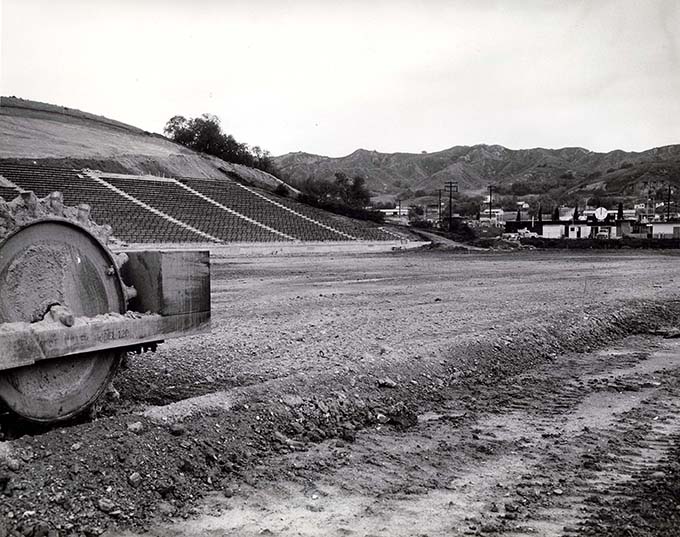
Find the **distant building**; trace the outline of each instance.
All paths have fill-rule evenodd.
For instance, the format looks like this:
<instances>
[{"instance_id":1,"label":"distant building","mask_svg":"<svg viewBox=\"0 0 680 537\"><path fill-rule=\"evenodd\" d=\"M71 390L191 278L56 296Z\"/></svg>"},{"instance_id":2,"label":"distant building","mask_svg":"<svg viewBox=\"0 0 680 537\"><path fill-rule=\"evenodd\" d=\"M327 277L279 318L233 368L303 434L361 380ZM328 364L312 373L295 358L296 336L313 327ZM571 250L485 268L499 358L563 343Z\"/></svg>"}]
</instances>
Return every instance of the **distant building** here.
<instances>
[{"instance_id":1,"label":"distant building","mask_svg":"<svg viewBox=\"0 0 680 537\"><path fill-rule=\"evenodd\" d=\"M489 209L487 205L486 209L480 209L480 221L503 222L505 221L505 211L501 208L492 208L490 213Z\"/></svg>"},{"instance_id":2,"label":"distant building","mask_svg":"<svg viewBox=\"0 0 680 537\"><path fill-rule=\"evenodd\" d=\"M558 222L547 222L542 224L542 232L541 236L545 238L552 238L559 239L565 237L565 224Z\"/></svg>"},{"instance_id":3,"label":"distant building","mask_svg":"<svg viewBox=\"0 0 680 537\"><path fill-rule=\"evenodd\" d=\"M383 213L386 222L397 224L408 224L409 206L401 206L401 208L397 207L392 209L380 209L380 212Z\"/></svg>"},{"instance_id":4,"label":"distant building","mask_svg":"<svg viewBox=\"0 0 680 537\"><path fill-rule=\"evenodd\" d=\"M680 238L680 221L676 220L664 221L655 221L649 224L650 231L652 238Z\"/></svg>"},{"instance_id":5,"label":"distant building","mask_svg":"<svg viewBox=\"0 0 680 537\"><path fill-rule=\"evenodd\" d=\"M401 217L408 216L409 212L409 206L402 206L401 208L397 207L390 209L378 209L386 218L391 217Z\"/></svg>"},{"instance_id":6,"label":"distant building","mask_svg":"<svg viewBox=\"0 0 680 537\"><path fill-rule=\"evenodd\" d=\"M600 222L589 220L584 221L580 221L568 224L568 232L567 237L571 239L590 238L606 239L617 238L620 236L618 230L618 225L616 221Z\"/></svg>"}]
</instances>

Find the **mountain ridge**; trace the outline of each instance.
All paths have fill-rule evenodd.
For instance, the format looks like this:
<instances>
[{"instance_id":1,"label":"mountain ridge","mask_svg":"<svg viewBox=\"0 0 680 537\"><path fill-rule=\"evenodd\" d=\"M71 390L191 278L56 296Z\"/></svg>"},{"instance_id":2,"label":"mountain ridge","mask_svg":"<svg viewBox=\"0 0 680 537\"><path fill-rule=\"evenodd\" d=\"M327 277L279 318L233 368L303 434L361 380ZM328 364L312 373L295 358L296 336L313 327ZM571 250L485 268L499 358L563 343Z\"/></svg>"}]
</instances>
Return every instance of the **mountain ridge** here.
<instances>
[{"instance_id":1,"label":"mountain ridge","mask_svg":"<svg viewBox=\"0 0 680 537\"><path fill-rule=\"evenodd\" d=\"M562 186L565 192L574 188L585 190L603 189L619 194L639 188L638 181L658 181L680 185L680 143L639 151L625 151L618 149L607 152L597 152L581 147L510 149L498 144L476 144L471 146L459 145L431 153L411 153L407 152L383 153L360 148L343 157L330 157L303 152L294 152L274 157L274 163L288 181L298 185L308 180L331 180L338 171L351 176L360 175L366 178L368 187L376 196L391 195L405 199L419 191L431 193L442 187L446 181L457 181L460 189L472 193L480 193L491 184L506 188L516 183L527 184L530 188L544 185L546 191Z\"/></svg>"}]
</instances>

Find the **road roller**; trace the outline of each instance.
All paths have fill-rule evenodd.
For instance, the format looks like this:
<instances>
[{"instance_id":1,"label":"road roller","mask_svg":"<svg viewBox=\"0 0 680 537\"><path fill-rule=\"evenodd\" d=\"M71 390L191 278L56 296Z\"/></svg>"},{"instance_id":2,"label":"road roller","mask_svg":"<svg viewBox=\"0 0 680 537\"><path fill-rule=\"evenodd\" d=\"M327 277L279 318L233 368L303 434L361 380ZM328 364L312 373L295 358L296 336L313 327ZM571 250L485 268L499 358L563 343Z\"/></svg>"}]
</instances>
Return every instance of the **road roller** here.
<instances>
[{"instance_id":1,"label":"road roller","mask_svg":"<svg viewBox=\"0 0 680 537\"><path fill-rule=\"evenodd\" d=\"M109 387L118 366L126 353L153 351L163 340L208 332L210 327L210 262L208 250L128 249L115 238L110 226L92 221L90 205L67 206L60 191L39 200L33 192L21 192L14 200L0 199L0 405L26 420L44 423L56 423L68 420L88 410Z\"/></svg>"}]
</instances>

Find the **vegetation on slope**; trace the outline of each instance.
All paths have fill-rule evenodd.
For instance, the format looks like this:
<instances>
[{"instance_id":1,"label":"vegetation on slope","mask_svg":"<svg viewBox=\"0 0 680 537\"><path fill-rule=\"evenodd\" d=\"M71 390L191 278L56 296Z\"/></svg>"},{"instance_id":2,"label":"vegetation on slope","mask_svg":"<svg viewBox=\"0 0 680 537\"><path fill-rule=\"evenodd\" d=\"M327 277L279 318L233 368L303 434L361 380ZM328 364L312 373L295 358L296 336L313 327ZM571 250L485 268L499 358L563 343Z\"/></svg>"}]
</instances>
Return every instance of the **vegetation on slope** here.
<instances>
[{"instance_id":1,"label":"vegetation on slope","mask_svg":"<svg viewBox=\"0 0 680 537\"><path fill-rule=\"evenodd\" d=\"M243 165L259 169L276 176L276 170L271 160L271 154L257 146L250 147L248 144L239 142L230 134L223 133L218 116L206 113L196 118L188 118L178 115L171 118L166 124L163 132L175 142L196 151L217 157L227 162Z\"/></svg>"},{"instance_id":2,"label":"vegetation on slope","mask_svg":"<svg viewBox=\"0 0 680 537\"><path fill-rule=\"evenodd\" d=\"M383 222L385 216L379 211L365 210L365 208L370 202L370 193L366 187L366 180L360 176L356 176L351 179L345 174L341 172L337 172L333 181L329 181L321 179L309 180L298 186L302 193L297 199L302 202L334 213L365 220L371 220L377 222Z\"/></svg>"}]
</instances>

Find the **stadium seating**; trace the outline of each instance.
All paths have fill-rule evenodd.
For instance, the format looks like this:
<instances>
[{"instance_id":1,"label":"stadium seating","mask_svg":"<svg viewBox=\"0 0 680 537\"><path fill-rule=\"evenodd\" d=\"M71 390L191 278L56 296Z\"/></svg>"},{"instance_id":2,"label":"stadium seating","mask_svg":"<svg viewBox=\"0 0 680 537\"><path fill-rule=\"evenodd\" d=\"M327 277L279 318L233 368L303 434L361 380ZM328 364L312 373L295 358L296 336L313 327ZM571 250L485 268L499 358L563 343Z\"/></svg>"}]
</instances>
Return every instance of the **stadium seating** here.
<instances>
[{"instance_id":1,"label":"stadium seating","mask_svg":"<svg viewBox=\"0 0 680 537\"><path fill-rule=\"evenodd\" d=\"M267 225L299 240L310 241L324 241L353 240L346 235L322 225L317 221L309 220L291 211L281 207L245 188L233 181L226 179L213 180L209 179L189 179L185 178L180 180L186 185L222 204L242 214Z\"/></svg>"},{"instance_id":2,"label":"stadium seating","mask_svg":"<svg viewBox=\"0 0 680 537\"><path fill-rule=\"evenodd\" d=\"M12 200L19 195L19 192L13 188L0 186L0 195L4 200L8 202Z\"/></svg>"},{"instance_id":3,"label":"stadium seating","mask_svg":"<svg viewBox=\"0 0 680 537\"><path fill-rule=\"evenodd\" d=\"M242 185L228 178L210 179L181 178L167 179L81 170L23 162L0 161L0 174L20 189L34 191L39 198L57 190L63 192L65 203L73 206L84 202L92 206L92 218L99 223L111 225L117 238L130 243L161 243L311 241L396 240L397 236L370 223L344 218L256 188ZM18 190L2 185L0 195L9 201L18 195Z\"/></svg>"},{"instance_id":4,"label":"stadium seating","mask_svg":"<svg viewBox=\"0 0 680 537\"><path fill-rule=\"evenodd\" d=\"M93 219L98 223L112 225L115 236L124 241L132 243L164 243L187 242L204 242L208 239L153 213L134 203L91 178L71 169L24 164L9 164L0 162L0 174L25 190L32 190L41 198L54 191L61 191L64 195L65 204L74 206L84 202L91 206Z\"/></svg>"},{"instance_id":5,"label":"stadium seating","mask_svg":"<svg viewBox=\"0 0 680 537\"><path fill-rule=\"evenodd\" d=\"M326 211L301 203L292 200L288 198L283 198L267 192L256 189L251 189L258 192L263 196L303 215L318 221L333 228L362 240L395 240L395 237L370 223L336 216Z\"/></svg>"},{"instance_id":6,"label":"stadium seating","mask_svg":"<svg viewBox=\"0 0 680 537\"><path fill-rule=\"evenodd\" d=\"M183 188L178 182L170 181L133 178L111 177L104 175L103 177L106 182L156 209L201 231L226 242L250 242L290 240L222 209Z\"/></svg>"}]
</instances>

